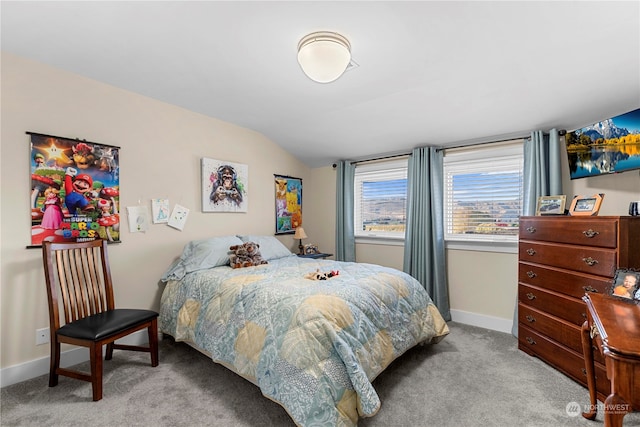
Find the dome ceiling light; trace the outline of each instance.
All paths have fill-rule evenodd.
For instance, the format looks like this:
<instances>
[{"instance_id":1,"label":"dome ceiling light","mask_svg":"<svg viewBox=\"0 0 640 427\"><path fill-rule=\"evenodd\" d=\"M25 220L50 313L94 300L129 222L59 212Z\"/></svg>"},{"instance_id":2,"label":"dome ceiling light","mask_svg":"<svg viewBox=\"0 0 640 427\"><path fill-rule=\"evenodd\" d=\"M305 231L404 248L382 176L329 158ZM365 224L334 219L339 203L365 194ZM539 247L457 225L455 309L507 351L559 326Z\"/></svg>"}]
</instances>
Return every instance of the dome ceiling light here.
<instances>
[{"instance_id":1,"label":"dome ceiling light","mask_svg":"<svg viewBox=\"0 0 640 427\"><path fill-rule=\"evenodd\" d=\"M327 83L337 80L344 72L351 61L350 43L345 37L337 33L331 32L314 32L303 37L298 44L298 54L297 58L300 65L305 74L311 79L319 83Z\"/></svg>"}]
</instances>

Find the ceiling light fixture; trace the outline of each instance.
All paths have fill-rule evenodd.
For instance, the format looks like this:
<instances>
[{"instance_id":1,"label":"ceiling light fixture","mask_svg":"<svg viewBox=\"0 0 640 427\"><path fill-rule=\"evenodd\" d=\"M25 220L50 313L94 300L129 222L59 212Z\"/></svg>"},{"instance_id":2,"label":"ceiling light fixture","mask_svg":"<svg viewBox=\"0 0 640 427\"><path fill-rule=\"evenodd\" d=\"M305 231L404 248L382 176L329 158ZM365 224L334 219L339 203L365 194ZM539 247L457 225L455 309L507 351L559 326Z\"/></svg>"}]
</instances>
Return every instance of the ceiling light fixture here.
<instances>
[{"instance_id":1,"label":"ceiling light fixture","mask_svg":"<svg viewBox=\"0 0 640 427\"><path fill-rule=\"evenodd\" d=\"M337 33L331 32L314 32L302 38L298 45L298 61L305 74L311 79L319 83L329 83L339 78L347 68L351 59L350 44L348 40L343 36Z\"/></svg>"}]
</instances>

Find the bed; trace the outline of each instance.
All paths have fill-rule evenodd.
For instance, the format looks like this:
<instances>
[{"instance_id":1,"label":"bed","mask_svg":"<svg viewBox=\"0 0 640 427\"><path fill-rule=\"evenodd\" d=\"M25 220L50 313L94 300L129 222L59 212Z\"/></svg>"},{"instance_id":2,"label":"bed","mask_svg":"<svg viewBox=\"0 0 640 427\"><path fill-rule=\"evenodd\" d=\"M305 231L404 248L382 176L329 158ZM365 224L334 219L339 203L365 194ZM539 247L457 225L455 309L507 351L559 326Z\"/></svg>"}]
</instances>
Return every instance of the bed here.
<instances>
[{"instance_id":1,"label":"bed","mask_svg":"<svg viewBox=\"0 0 640 427\"><path fill-rule=\"evenodd\" d=\"M282 405L298 426L355 426L360 417L374 416L382 403L371 383L392 361L417 344L438 342L449 332L446 323L422 286L410 276L397 270L376 265L301 258L293 254L273 236L226 236L190 242L162 277L166 285L162 295L159 322L160 330L178 341L184 341L259 387L264 396ZM267 264L242 268L230 268L229 263L229 247L246 241L257 242ZM313 280L314 272L326 275L327 280Z\"/></svg>"}]
</instances>

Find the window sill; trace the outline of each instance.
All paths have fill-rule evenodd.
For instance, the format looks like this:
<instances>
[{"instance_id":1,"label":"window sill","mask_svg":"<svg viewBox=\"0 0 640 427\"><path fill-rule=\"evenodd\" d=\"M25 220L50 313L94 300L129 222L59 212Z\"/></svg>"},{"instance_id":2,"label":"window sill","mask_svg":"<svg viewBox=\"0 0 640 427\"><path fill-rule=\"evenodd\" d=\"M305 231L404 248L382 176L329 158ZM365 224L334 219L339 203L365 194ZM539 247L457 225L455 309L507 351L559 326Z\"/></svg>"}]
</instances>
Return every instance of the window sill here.
<instances>
[{"instance_id":1,"label":"window sill","mask_svg":"<svg viewBox=\"0 0 640 427\"><path fill-rule=\"evenodd\" d=\"M384 245L391 246L404 246L404 238L379 237L355 237L355 243L358 244Z\"/></svg>"},{"instance_id":2,"label":"window sill","mask_svg":"<svg viewBox=\"0 0 640 427\"><path fill-rule=\"evenodd\" d=\"M518 254L518 242L489 242L467 241L445 241L445 249L487 252L509 253Z\"/></svg>"}]
</instances>

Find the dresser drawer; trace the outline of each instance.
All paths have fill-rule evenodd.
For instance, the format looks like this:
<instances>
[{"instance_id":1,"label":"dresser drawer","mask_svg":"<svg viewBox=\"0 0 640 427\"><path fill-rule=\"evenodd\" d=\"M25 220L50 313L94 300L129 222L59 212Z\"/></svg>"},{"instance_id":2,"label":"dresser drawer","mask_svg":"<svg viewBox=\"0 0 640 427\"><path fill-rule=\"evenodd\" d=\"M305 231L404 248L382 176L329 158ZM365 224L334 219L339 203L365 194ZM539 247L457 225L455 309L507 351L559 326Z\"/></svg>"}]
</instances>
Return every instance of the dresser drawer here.
<instances>
[{"instance_id":1,"label":"dresser drawer","mask_svg":"<svg viewBox=\"0 0 640 427\"><path fill-rule=\"evenodd\" d=\"M557 244L537 242L521 241L519 245L519 260L532 263L543 264L581 272L613 278L617 263L617 252L612 249L596 248L581 246L572 246L561 244Z\"/></svg>"},{"instance_id":2,"label":"dresser drawer","mask_svg":"<svg viewBox=\"0 0 640 427\"><path fill-rule=\"evenodd\" d=\"M611 248L616 248L618 243L617 238L618 220L614 219L597 219L575 218L568 217L558 220L555 218L533 217L521 217L519 225L519 235L521 239L530 240L544 241Z\"/></svg>"},{"instance_id":3,"label":"dresser drawer","mask_svg":"<svg viewBox=\"0 0 640 427\"><path fill-rule=\"evenodd\" d=\"M537 357L561 371L586 387L586 370L582 352L578 353L544 336L525 326L520 325L518 333L519 339L518 344L520 349ZM606 396L610 393L610 384L603 366L595 363L596 387L599 392Z\"/></svg>"},{"instance_id":4,"label":"dresser drawer","mask_svg":"<svg viewBox=\"0 0 640 427\"><path fill-rule=\"evenodd\" d=\"M519 262L519 282L551 290L578 298L582 298L586 292L606 293L612 284L612 279L580 273L548 266L543 266L525 262Z\"/></svg>"},{"instance_id":5,"label":"dresser drawer","mask_svg":"<svg viewBox=\"0 0 640 427\"><path fill-rule=\"evenodd\" d=\"M583 324L586 319L586 307L585 303L578 299L548 291L536 287L520 284L518 288L518 298L519 302L540 311L542 311L565 320L579 327Z\"/></svg>"},{"instance_id":6,"label":"dresser drawer","mask_svg":"<svg viewBox=\"0 0 640 427\"><path fill-rule=\"evenodd\" d=\"M583 354L581 331L581 327L535 309L523 304L519 304L518 309L518 319L520 323L540 334L550 338L555 341L558 342L580 354ZM599 350L594 344L593 348L594 354L594 359L604 365L604 359Z\"/></svg>"}]
</instances>

